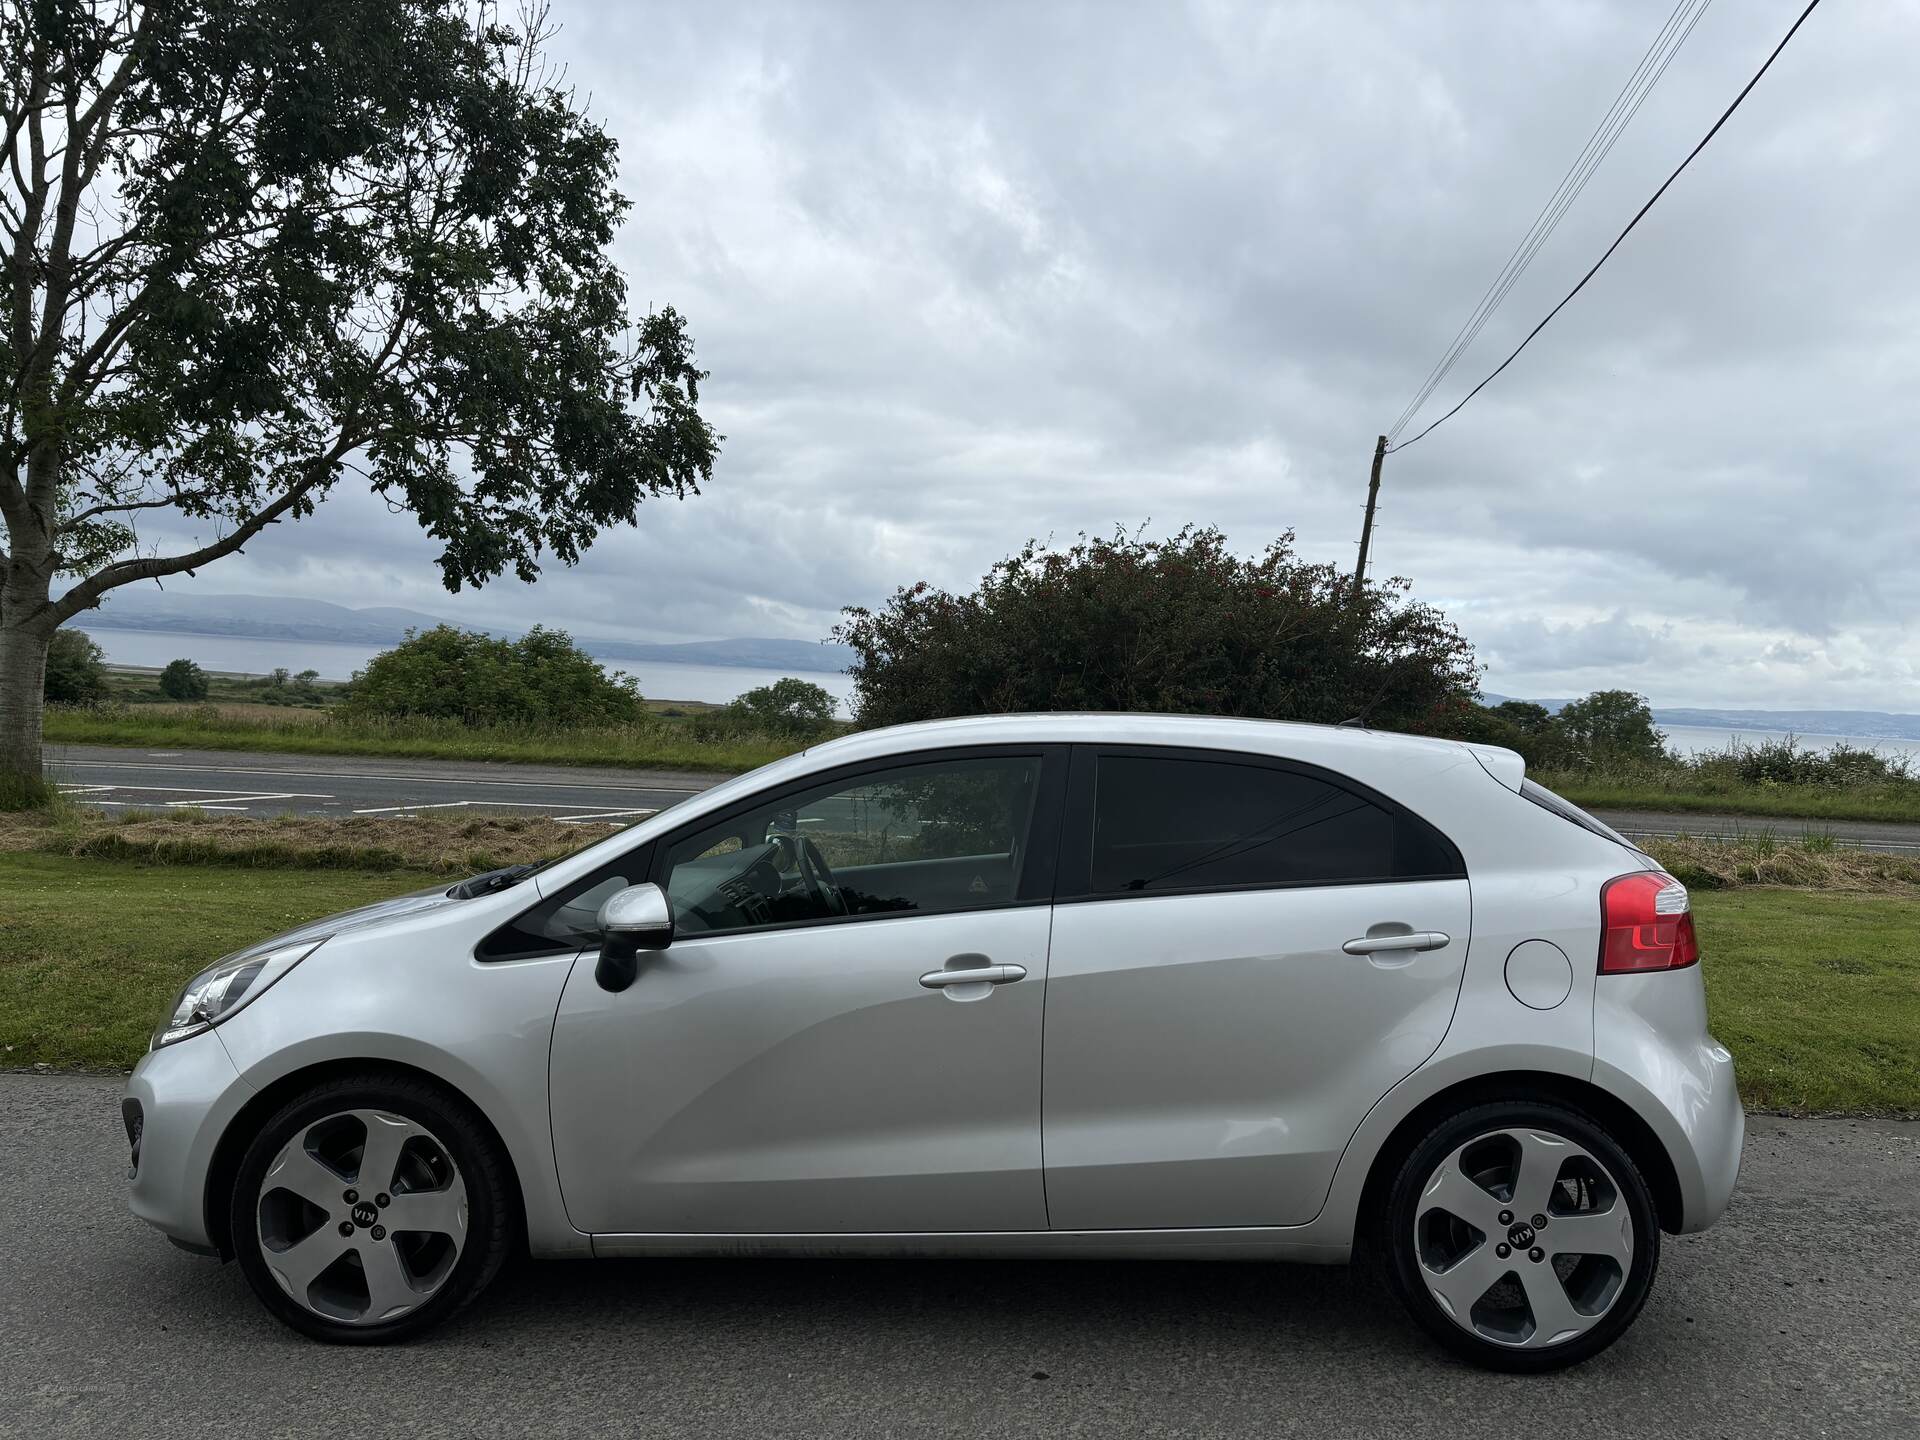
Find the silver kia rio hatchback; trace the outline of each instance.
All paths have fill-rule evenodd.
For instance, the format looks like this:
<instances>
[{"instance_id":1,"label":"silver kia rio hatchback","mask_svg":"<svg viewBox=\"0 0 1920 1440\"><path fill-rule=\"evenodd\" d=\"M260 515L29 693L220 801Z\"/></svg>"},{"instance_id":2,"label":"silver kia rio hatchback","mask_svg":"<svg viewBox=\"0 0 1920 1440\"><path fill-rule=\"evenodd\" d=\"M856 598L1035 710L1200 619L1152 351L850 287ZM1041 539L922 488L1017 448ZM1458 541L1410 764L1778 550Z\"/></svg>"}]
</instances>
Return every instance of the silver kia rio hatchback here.
<instances>
[{"instance_id":1,"label":"silver kia rio hatchback","mask_svg":"<svg viewBox=\"0 0 1920 1440\"><path fill-rule=\"evenodd\" d=\"M955 720L855 734L729 781L545 867L505 870L327 919L221 959L188 984L129 1080L132 1210L186 1248L234 1259L267 1309L308 1336L336 1342L384 1342L418 1334L473 1301L516 1247L537 1257L783 1255L1138 1257L1338 1263L1364 1252L1416 1321L1449 1349L1492 1368L1544 1371L1591 1356L1625 1332L1649 1295L1663 1234L1700 1230L1723 1213L1736 1179L1745 1128L1728 1051L1711 1039L1687 891L1623 838L1528 780L1511 751L1348 728L1164 716L1036 715Z\"/></svg>"}]
</instances>

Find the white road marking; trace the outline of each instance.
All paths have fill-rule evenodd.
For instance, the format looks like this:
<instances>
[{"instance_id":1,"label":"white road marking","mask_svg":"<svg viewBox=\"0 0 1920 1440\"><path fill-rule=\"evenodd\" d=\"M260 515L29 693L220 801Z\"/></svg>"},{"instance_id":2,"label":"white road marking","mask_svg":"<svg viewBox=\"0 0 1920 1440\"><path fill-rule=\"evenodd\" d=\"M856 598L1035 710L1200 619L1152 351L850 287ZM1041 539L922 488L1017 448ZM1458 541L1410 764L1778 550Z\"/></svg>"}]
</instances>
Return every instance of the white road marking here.
<instances>
[{"instance_id":1,"label":"white road marking","mask_svg":"<svg viewBox=\"0 0 1920 1440\"><path fill-rule=\"evenodd\" d=\"M403 813L410 815L419 810L441 808L465 808L474 802L462 800L455 802L440 802L424 804L357 809L351 813L358 815L370 815Z\"/></svg>"},{"instance_id":2,"label":"white road marking","mask_svg":"<svg viewBox=\"0 0 1920 1440\"><path fill-rule=\"evenodd\" d=\"M169 793L186 793L230 797L234 787L204 787L173 785L149 785L104 784L88 786L75 786L63 785L62 789L141 791ZM303 798L323 800L333 799L331 795L301 792L276 792L270 796L262 796L257 798Z\"/></svg>"},{"instance_id":3,"label":"white road marking","mask_svg":"<svg viewBox=\"0 0 1920 1440\"><path fill-rule=\"evenodd\" d=\"M181 807L196 806L202 808L246 808L247 803L300 798L326 798L322 797L297 797L289 793L278 792L246 795L226 795L214 800L179 800L164 802L168 807Z\"/></svg>"},{"instance_id":4,"label":"white road marking","mask_svg":"<svg viewBox=\"0 0 1920 1440\"><path fill-rule=\"evenodd\" d=\"M657 808L641 808L637 809L616 810L577 815L565 815L553 817L560 823L574 823L623 817L634 819L644 818L658 813Z\"/></svg>"}]
</instances>

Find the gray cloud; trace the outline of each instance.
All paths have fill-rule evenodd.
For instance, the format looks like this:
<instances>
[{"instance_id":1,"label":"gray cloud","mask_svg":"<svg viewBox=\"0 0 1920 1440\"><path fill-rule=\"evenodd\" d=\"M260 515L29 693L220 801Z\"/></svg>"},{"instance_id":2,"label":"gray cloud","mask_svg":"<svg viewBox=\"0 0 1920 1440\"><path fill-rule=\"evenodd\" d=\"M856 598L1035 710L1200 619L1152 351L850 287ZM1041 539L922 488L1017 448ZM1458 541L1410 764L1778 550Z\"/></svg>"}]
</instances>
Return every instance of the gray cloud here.
<instances>
[{"instance_id":1,"label":"gray cloud","mask_svg":"<svg viewBox=\"0 0 1920 1440\"><path fill-rule=\"evenodd\" d=\"M1289 526L1312 557L1350 561L1368 455L1578 149L1668 9L1664 3L932 6L711 4L672 9L562 0L559 58L623 145L623 178L636 206L618 244L638 303L674 303L690 317L727 447L710 495L643 506L638 529L604 537L577 570L447 598L412 522L347 491L198 583L417 605L482 623L545 619L590 633L823 635L841 604L871 603L916 578L963 585L1030 535L1216 522L1248 552ZM1506 694L1625 684L1666 703L1920 706L1920 645L1906 619L1920 603L1920 525L1906 443L1920 371L1920 175L1907 160L1920 133L1914 6L1823 7L1746 106L1596 280L1510 372L1448 426L1389 461L1376 563L1461 622ZM1422 418L1451 405L1575 279L1735 92L1799 8L1789 0L1714 7L1575 210Z\"/></svg>"}]
</instances>

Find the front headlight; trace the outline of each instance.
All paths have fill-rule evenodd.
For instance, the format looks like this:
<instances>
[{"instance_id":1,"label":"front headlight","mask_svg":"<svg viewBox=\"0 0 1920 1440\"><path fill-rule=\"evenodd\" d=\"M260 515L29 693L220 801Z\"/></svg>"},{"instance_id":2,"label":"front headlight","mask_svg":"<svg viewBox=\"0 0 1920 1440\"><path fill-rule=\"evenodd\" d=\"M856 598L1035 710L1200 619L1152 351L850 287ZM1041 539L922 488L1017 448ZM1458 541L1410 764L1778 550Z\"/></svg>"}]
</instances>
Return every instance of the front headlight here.
<instances>
[{"instance_id":1,"label":"front headlight","mask_svg":"<svg viewBox=\"0 0 1920 1440\"><path fill-rule=\"evenodd\" d=\"M325 936L257 951L239 953L216 962L187 983L177 1001L151 1038L151 1050L209 1030L271 986L330 937Z\"/></svg>"}]
</instances>

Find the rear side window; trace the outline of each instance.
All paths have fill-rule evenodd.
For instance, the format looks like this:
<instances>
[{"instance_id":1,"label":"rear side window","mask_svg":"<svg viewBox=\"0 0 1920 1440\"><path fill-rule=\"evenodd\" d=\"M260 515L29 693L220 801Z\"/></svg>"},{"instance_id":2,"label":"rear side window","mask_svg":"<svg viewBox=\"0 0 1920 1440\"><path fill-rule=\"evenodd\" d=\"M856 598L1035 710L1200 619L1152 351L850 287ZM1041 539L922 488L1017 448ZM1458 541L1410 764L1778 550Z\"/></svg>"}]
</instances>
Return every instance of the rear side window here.
<instances>
[{"instance_id":1,"label":"rear side window","mask_svg":"<svg viewBox=\"0 0 1920 1440\"><path fill-rule=\"evenodd\" d=\"M1453 845L1420 818L1312 772L1262 764L1189 758L1107 754L1098 758L1095 782L1091 888L1097 895L1267 886L1359 883L1461 876L1465 870Z\"/></svg>"},{"instance_id":2,"label":"rear side window","mask_svg":"<svg viewBox=\"0 0 1920 1440\"><path fill-rule=\"evenodd\" d=\"M1637 852L1639 847L1600 820L1532 780L1522 780L1520 794L1537 805L1586 830Z\"/></svg>"}]
</instances>

